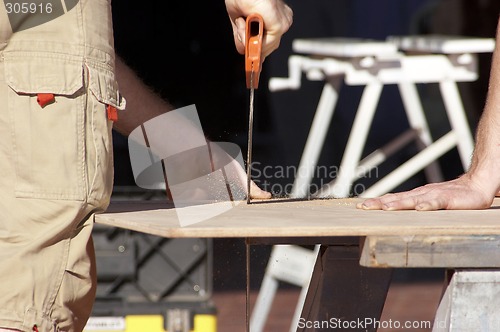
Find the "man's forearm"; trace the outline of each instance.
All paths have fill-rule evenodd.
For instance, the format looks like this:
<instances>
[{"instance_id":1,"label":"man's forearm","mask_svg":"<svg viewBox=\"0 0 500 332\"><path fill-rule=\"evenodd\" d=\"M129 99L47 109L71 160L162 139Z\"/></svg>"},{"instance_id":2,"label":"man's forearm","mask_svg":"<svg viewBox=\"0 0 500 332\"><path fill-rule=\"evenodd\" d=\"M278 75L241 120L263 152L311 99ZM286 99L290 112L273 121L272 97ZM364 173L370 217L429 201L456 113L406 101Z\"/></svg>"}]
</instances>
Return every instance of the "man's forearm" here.
<instances>
[{"instance_id":1,"label":"man's forearm","mask_svg":"<svg viewBox=\"0 0 500 332\"><path fill-rule=\"evenodd\" d=\"M126 136L137 127L147 121L174 108L169 103L151 90L137 75L134 71L130 68L118 57L116 61L116 75L120 90L127 102L126 106L126 110L119 113L118 121L115 123L114 127L117 131Z\"/></svg>"},{"instance_id":2,"label":"man's forearm","mask_svg":"<svg viewBox=\"0 0 500 332\"><path fill-rule=\"evenodd\" d=\"M500 166L500 40L500 23L497 28L497 41L495 50L493 54L490 74L488 94L482 116L477 128L475 148L470 170L468 173L471 178L477 179L482 183L488 184L487 191L496 193L500 188L500 173L498 170Z\"/></svg>"},{"instance_id":3,"label":"man's forearm","mask_svg":"<svg viewBox=\"0 0 500 332\"><path fill-rule=\"evenodd\" d=\"M173 110L173 107L167 101L150 89L122 59L118 59L116 65L116 74L120 90L126 100L126 109L119 113L118 120L114 126L117 131L125 136L129 136L132 131L146 122L161 115ZM164 119L158 119L153 127L155 130L148 131L148 141L158 143L154 144L156 149L161 149L161 151L154 151L161 156L167 156L180 147L194 140L205 139L201 128L197 126L183 113L172 112L168 118L169 124L165 126ZM166 127L171 129L165 132Z\"/></svg>"}]
</instances>

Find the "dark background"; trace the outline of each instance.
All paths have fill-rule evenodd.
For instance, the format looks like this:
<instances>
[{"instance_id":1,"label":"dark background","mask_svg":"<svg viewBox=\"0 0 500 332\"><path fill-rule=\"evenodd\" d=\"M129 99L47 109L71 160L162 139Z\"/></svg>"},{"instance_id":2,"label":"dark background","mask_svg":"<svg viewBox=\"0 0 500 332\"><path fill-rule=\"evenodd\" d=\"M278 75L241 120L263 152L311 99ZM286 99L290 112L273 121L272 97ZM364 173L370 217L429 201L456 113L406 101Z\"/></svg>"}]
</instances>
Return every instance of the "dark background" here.
<instances>
[{"instance_id":1,"label":"dark background","mask_svg":"<svg viewBox=\"0 0 500 332\"><path fill-rule=\"evenodd\" d=\"M112 2L114 18L116 50L147 84L176 107L195 104L205 133L212 141L228 141L236 143L246 152L248 104L248 91L245 87L243 56L236 52L233 42L232 32L223 1L144 0L139 2L130 0L120 0ZM284 37L280 48L265 61L261 77L260 88L256 94L254 134L254 161L263 165L286 166L298 166L301 155L323 83L304 81L300 90L271 93L266 89L268 77L288 77L287 59L291 52L291 41L296 38L334 36L384 39L388 36L415 33L439 33L494 37L500 2L493 0L489 1L379 0L292 0L287 2L294 10L294 25ZM329 166L339 164L362 89L361 87L343 87L337 108L319 164ZM408 125L396 87L390 86L384 88L368 141L367 152L385 143L406 129ZM241 287L245 285L244 244L241 239L222 239L214 241L214 289ZM461 85L471 126L474 130L484 103L491 55L487 53L480 58L480 79L476 82ZM119 194L119 187L135 185L131 174L125 137L115 133L115 195ZM258 287L268 258L269 247L252 248L252 287ZM457 153L454 149L440 160L446 179L452 179L463 172ZM430 106L432 113L443 112L436 86L430 85L421 88L425 107ZM416 152L411 146L380 167L381 176ZM400 279L433 278L442 271L401 271ZM395 189L404 190L426 183L421 173ZM438 134L447 130L446 119L436 118L430 127ZM294 179L285 177L273 179L281 186L292 183Z\"/></svg>"}]
</instances>

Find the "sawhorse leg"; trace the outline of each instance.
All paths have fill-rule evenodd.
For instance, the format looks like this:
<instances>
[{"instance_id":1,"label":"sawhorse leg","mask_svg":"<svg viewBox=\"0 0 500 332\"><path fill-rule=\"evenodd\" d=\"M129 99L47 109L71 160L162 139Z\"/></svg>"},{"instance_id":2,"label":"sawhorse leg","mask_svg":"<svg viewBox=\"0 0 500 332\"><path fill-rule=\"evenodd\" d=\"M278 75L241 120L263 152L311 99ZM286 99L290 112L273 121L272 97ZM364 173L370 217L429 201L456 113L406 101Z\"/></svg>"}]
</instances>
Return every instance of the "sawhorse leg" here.
<instances>
[{"instance_id":1,"label":"sawhorse leg","mask_svg":"<svg viewBox=\"0 0 500 332\"><path fill-rule=\"evenodd\" d=\"M435 319L433 328L433 332L454 332L471 331L492 332L500 330L500 270L462 270L454 273L439 306Z\"/></svg>"},{"instance_id":2,"label":"sawhorse leg","mask_svg":"<svg viewBox=\"0 0 500 332\"><path fill-rule=\"evenodd\" d=\"M359 263L360 254L359 237L353 238L340 238L331 244L322 246L320 250L309 287L302 314L297 327L297 332L318 331L331 331L335 324L342 324L342 322L355 322L373 319L380 319L392 276L392 269L378 269L361 267ZM349 328L341 329L345 331L363 331L376 332L376 325L368 325L352 324Z\"/></svg>"},{"instance_id":3,"label":"sawhorse leg","mask_svg":"<svg viewBox=\"0 0 500 332\"><path fill-rule=\"evenodd\" d=\"M440 82L439 86L440 86L441 93L452 129L457 134L457 147L464 170L467 171L470 165L473 152L474 144L473 138L460 95L456 82L451 80Z\"/></svg>"},{"instance_id":4,"label":"sawhorse leg","mask_svg":"<svg viewBox=\"0 0 500 332\"><path fill-rule=\"evenodd\" d=\"M411 128L419 130L419 140L417 140L417 145L420 151L433 143L433 141L418 92L416 84L412 82L400 82L398 86L407 116ZM435 160L427 166L424 170L428 182L443 182L443 176L438 162Z\"/></svg>"},{"instance_id":5,"label":"sawhorse leg","mask_svg":"<svg viewBox=\"0 0 500 332\"><path fill-rule=\"evenodd\" d=\"M321 151L323 147L326 135L330 126L338 98L338 94L343 76L336 76L327 80L324 86L309 133L299 165L296 179L295 179L290 197L295 198L303 198L309 196L309 189Z\"/></svg>"},{"instance_id":6,"label":"sawhorse leg","mask_svg":"<svg viewBox=\"0 0 500 332\"><path fill-rule=\"evenodd\" d=\"M473 139L466 115L460 96L456 82L451 80L447 80L439 83L442 96L451 126L451 130L429 146L407 161L383 178L378 181L359 196L362 197L375 197L387 193L405 180L437 159L452 148L457 147L464 170L467 171L469 167L473 151ZM409 90L401 89L408 92Z\"/></svg>"},{"instance_id":7,"label":"sawhorse leg","mask_svg":"<svg viewBox=\"0 0 500 332\"><path fill-rule=\"evenodd\" d=\"M338 173L337 178L332 181L321 188L318 192L313 195L316 197L334 197L339 198L348 197L353 182L357 177L356 171L360 161L377 106L383 87L382 83L378 82L372 82L365 86L355 117L354 121L342 159Z\"/></svg>"}]
</instances>

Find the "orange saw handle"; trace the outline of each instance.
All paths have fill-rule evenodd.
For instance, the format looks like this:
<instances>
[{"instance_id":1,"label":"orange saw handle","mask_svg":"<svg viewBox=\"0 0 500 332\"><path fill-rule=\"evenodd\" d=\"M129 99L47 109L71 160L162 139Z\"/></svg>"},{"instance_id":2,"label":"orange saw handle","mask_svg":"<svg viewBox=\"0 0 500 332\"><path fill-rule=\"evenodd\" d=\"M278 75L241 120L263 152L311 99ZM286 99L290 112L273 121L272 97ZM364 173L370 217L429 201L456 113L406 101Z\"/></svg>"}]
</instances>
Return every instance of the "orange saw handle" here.
<instances>
[{"instance_id":1,"label":"orange saw handle","mask_svg":"<svg viewBox=\"0 0 500 332\"><path fill-rule=\"evenodd\" d=\"M252 88L257 89L259 82L259 78L261 70L262 62L261 56L264 30L264 23L262 17L258 14L251 14L246 18L245 45L245 61L246 81L248 89ZM253 79L251 78L253 73Z\"/></svg>"}]
</instances>

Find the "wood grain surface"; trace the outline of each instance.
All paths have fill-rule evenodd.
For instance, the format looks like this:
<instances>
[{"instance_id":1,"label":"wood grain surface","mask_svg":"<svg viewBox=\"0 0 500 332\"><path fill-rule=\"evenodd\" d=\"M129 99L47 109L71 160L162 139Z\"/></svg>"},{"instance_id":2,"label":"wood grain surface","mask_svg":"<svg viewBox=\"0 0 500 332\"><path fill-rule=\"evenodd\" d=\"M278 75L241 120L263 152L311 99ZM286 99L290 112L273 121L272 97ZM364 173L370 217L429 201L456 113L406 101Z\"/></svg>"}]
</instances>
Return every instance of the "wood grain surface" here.
<instances>
[{"instance_id":1,"label":"wood grain surface","mask_svg":"<svg viewBox=\"0 0 500 332\"><path fill-rule=\"evenodd\" d=\"M279 199L255 202L249 205L243 202L226 212L201 222L182 227L176 214L179 209L166 202L117 202L112 204L106 213L96 215L96 222L103 224L171 238L197 238L308 237L390 235L500 235L500 199L496 199L490 209L484 210L419 212L415 211L368 211L356 209L355 204L360 200L353 198L347 199L296 200ZM193 213L202 214L205 208L207 213L218 204L208 204L197 207ZM189 213L192 208L183 208L183 213Z\"/></svg>"}]
</instances>

